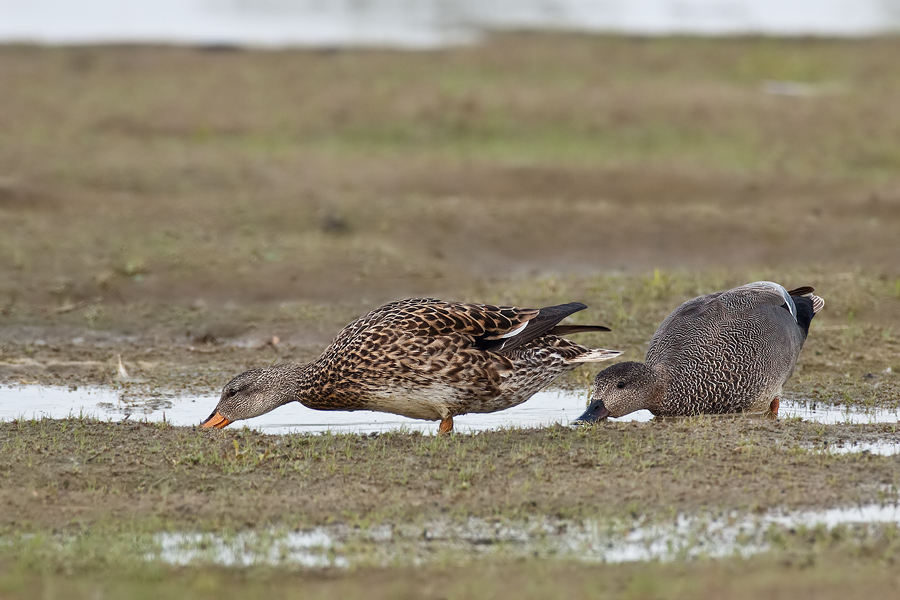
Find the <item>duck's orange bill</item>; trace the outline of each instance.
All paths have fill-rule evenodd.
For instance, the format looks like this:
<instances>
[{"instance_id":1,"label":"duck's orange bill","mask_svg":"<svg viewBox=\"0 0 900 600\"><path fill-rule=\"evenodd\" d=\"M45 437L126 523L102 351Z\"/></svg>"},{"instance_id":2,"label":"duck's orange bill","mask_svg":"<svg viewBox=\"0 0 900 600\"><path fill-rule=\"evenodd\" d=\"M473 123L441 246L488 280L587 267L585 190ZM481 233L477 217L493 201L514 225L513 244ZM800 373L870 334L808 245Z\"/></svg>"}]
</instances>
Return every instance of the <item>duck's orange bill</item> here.
<instances>
[{"instance_id":1,"label":"duck's orange bill","mask_svg":"<svg viewBox=\"0 0 900 600\"><path fill-rule=\"evenodd\" d=\"M224 417L216 410L208 419L201 424L201 428L216 428L220 429L225 427L232 422Z\"/></svg>"}]
</instances>

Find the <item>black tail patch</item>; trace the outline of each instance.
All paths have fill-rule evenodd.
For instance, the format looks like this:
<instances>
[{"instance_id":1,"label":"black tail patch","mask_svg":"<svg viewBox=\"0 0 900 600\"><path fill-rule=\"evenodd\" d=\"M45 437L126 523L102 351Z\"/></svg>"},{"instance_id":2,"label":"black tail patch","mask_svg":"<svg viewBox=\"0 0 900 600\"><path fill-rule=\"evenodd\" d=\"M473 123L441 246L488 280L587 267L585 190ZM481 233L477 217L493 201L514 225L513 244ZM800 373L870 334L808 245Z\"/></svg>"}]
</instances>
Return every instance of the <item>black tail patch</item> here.
<instances>
[{"instance_id":1,"label":"black tail patch","mask_svg":"<svg viewBox=\"0 0 900 600\"><path fill-rule=\"evenodd\" d=\"M808 335L809 327L812 320L815 315L813 300L809 297L804 295L797 296L791 291L791 295L797 310L796 318L798 325L803 331L804 335ZM802 290L811 289L813 288L798 288Z\"/></svg>"}]
</instances>

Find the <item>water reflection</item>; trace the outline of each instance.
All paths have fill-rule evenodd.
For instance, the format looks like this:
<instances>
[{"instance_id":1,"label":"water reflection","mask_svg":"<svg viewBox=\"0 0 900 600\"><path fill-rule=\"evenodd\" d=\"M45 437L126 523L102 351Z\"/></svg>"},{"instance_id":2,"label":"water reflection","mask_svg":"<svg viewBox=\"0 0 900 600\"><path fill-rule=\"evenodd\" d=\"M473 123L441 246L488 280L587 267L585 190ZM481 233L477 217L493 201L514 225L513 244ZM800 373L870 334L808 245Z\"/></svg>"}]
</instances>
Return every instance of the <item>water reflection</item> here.
<instances>
[{"instance_id":1,"label":"water reflection","mask_svg":"<svg viewBox=\"0 0 900 600\"><path fill-rule=\"evenodd\" d=\"M628 521L580 521L543 517L517 521L470 518L464 521L441 519L419 524L383 525L361 528L338 524L279 534L275 532L243 532L231 536L178 532L156 534L157 551L145 557L173 564L208 563L227 565L298 565L306 567L345 567L356 565L422 564L434 560L460 559L471 560L472 555L499 555L513 557L555 556L593 562L619 563L657 560L668 561L704 557L748 556L770 550L772 536L780 537L788 530L822 528L829 530L846 525L865 526L900 524L900 509L896 504L873 505L816 511L776 512L755 516L734 513L724 516L678 516L671 521L653 522L643 519Z\"/></svg>"},{"instance_id":2,"label":"water reflection","mask_svg":"<svg viewBox=\"0 0 900 600\"><path fill-rule=\"evenodd\" d=\"M852 423L866 424L871 423L893 423L900 422L900 409L890 409L861 406L840 406L800 400L782 400L779 410L779 418L800 418L806 421L816 422L825 424Z\"/></svg>"},{"instance_id":3,"label":"water reflection","mask_svg":"<svg viewBox=\"0 0 900 600\"><path fill-rule=\"evenodd\" d=\"M127 418L154 421L165 421L174 425L190 426L198 424L207 418L216 405L218 397L182 396L159 394L147 397L128 390L121 392L104 388L80 388L76 390L49 386L27 386L0 389L4 401L0 405L0 420L41 417L59 418L82 415L117 421ZM263 432L280 434L292 432L317 433L326 431L346 433L369 433L400 429L432 433L436 431L436 423L405 418L397 415L367 411L318 411L293 403L244 423L249 427ZM458 432L474 432L507 427L535 427L572 422L584 411L587 395L551 390L538 393L524 404L497 413L464 415L453 419ZM638 411L622 420L647 421L653 417L648 411Z\"/></svg>"}]
</instances>

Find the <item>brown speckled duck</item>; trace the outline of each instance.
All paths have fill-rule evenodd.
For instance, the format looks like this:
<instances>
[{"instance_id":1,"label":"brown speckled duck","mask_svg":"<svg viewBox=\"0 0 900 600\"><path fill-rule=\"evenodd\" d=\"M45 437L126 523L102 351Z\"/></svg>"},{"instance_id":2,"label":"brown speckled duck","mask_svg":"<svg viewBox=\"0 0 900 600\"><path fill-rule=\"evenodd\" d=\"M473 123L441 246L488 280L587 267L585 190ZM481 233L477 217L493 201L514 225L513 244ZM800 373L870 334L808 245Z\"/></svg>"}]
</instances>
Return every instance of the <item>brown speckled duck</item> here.
<instances>
[{"instance_id":1,"label":"brown speckled duck","mask_svg":"<svg viewBox=\"0 0 900 600\"><path fill-rule=\"evenodd\" d=\"M459 303L430 299L406 299L382 306L346 326L318 359L308 364L280 364L239 374L225 386L215 411L201 426L222 428L237 420L256 417L295 400L314 410L368 410L393 413L413 418L440 421L439 433L451 432L455 415L493 412L521 404L560 375L577 367L580 363L602 361L618 356L621 352L584 347L560 336L585 331L609 331L603 326L559 325L560 320L587 307L581 302L535 309Z\"/></svg>"},{"instance_id":2,"label":"brown speckled duck","mask_svg":"<svg viewBox=\"0 0 900 600\"><path fill-rule=\"evenodd\" d=\"M586 412L575 422L594 422L610 417L619 417L641 409L649 409L654 415L667 416L753 412L777 416L783 386L793 372L813 318L824 306L824 300L815 295L812 286L788 291L777 283L762 281L692 299L681 305L666 318L651 339L645 363L625 362L613 365L598 373L591 390L591 402Z\"/></svg>"}]
</instances>

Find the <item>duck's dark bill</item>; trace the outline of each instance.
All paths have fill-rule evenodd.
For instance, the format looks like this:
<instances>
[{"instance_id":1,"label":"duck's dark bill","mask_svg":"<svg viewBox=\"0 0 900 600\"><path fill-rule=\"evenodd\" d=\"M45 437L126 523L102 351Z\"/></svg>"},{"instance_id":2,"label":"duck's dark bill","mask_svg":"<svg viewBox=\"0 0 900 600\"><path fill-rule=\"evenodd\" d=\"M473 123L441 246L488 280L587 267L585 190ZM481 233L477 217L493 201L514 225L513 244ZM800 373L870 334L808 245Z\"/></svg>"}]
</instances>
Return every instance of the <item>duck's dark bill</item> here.
<instances>
[{"instance_id":1,"label":"duck's dark bill","mask_svg":"<svg viewBox=\"0 0 900 600\"><path fill-rule=\"evenodd\" d=\"M610 414L609 409L608 411L601 399L592 402L585 412L574 422L577 423L594 423L606 419Z\"/></svg>"},{"instance_id":2,"label":"duck's dark bill","mask_svg":"<svg viewBox=\"0 0 900 600\"><path fill-rule=\"evenodd\" d=\"M214 411L212 415L205 421L201 425L202 428L216 428L220 429L225 427L232 422L221 415L218 411Z\"/></svg>"}]
</instances>

